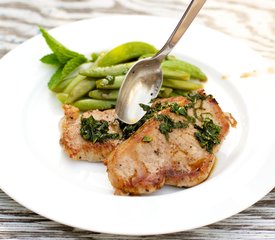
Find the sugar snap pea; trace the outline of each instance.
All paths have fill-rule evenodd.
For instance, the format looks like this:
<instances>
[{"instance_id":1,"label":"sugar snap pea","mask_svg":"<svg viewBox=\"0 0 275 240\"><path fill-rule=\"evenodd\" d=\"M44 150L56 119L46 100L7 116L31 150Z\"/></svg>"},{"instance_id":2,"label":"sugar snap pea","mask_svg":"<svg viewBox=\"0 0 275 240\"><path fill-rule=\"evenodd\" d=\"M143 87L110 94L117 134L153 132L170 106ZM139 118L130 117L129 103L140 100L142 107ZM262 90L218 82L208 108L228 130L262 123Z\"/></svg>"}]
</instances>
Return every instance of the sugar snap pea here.
<instances>
[{"instance_id":1,"label":"sugar snap pea","mask_svg":"<svg viewBox=\"0 0 275 240\"><path fill-rule=\"evenodd\" d=\"M203 85L190 80L186 81L183 81L171 79L164 79L163 84L163 86L168 87L175 89L188 90L195 90L199 89L203 87Z\"/></svg>"},{"instance_id":2,"label":"sugar snap pea","mask_svg":"<svg viewBox=\"0 0 275 240\"><path fill-rule=\"evenodd\" d=\"M59 93L63 92L66 87L70 84L73 79L74 78L69 78L65 79L58 84L55 88L54 91L58 93Z\"/></svg>"},{"instance_id":3,"label":"sugar snap pea","mask_svg":"<svg viewBox=\"0 0 275 240\"><path fill-rule=\"evenodd\" d=\"M89 97L90 97L94 99L111 100L116 100L118 96L118 90L105 90L95 89L97 90L93 90L89 92Z\"/></svg>"},{"instance_id":4,"label":"sugar snap pea","mask_svg":"<svg viewBox=\"0 0 275 240\"><path fill-rule=\"evenodd\" d=\"M87 76L78 75L77 76L72 79L72 80L64 90L63 93L65 93L69 94L76 85L80 83L79 82L83 81L86 77Z\"/></svg>"},{"instance_id":5,"label":"sugar snap pea","mask_svg":"<svg viewBox=\"0 0 275 240\"><path fill-rule=\"evenodd\" d=\"M202 81L206 81L207 79L207 77L198 67L184 61L176 59L172 60L169 60L165 61L162 63L162 67L168 68L172 70L181 70L186 72L190 74L191 78L197 79Z\"/></svg>"},{"instance_id":6,"label":"sugar snap pea","mask_svg":"<svg viewBox=\"0 0 275 240\"><path fill-rule=\"evenodd\" d=\"M86 79L80 81L70 92L66 100L66 103L69 104L80 98L85 95L91 90L95 88L95 81Z\"/></svg>"},{"instance_id":7,"label":"sugar snap pea","mask_svg":"<svg viewBox=\"0 0 275 240\"><path fill-rule=\"evenodd\" d=\"M108 79L104 78L96 81L96 87L99 89L119 89L125 77L126 76L122 75L120 76L115 76L112 83L110 83L110 81Z\"/></svg>"},{"instance_id":8,"label":"sugar snap pea","mask_svg":"<svg viewBox=\"0 0 275 240\"><path fill-rule=\"evenodd\" d=\"M62 46L62 54L57 53L56 47L53 49L55 54L62 55L62 59L57 57L61 64L61 66L52 77L48 85L51 90L56 92L56 96L61 103L71 104L77 107L82 111L93 109L98 109L102 110L112 108L114 108L120 87L125 77L125 75L134 63L139 59L151 57L158 51L154 46L144 42L129 42L120 45L108 51L96 52L91 54L91 58L88 62L77 67L68 74L63 72L63 66L78 56L84 56L66 49ZM188 92L204 87L199 81L206 81L207 77L198 67L184 61L178 59L174 56L168 55L161 65L164 79L162 87L158 97L186 96ZM57 47L62 45L54 43ZM71 56L64 56L68 53Z\"/></svg>"},{"instance_id":9,"label":"sugar snap pea","mask_svg":"<svg viewBox=\"0 0 275 240\"><path fill-rule=\"evenodd\" d=\"M163 78L171 79L184 80L189 80L190 78L190 74L182 70L176 69L171 69L167 67L163 67L162 65Z\"/></svg>"},{"instance_id":10,"label":"sugar snap pea","mask_svg":"<svg viewBox=\"0 0 275 240\"><path fill-rule=\"evenodd\" d=\"M143 42L127 42L116 47L107 52L98 62L98 66L104 67L105 66L110 66L134 60L145 54L152 53L156 53L157 49L153 46L147 43Z\"/></svg>"},{"instance_id":11,"label":"sugar snap pea","mask_svg":"<svg viewBox=\"0 0 275 240\"><path fill-rule=\"evenodd\" d=\"M105 78L97 80L96 83L96 88L101 89L119 89L125 77L126 76L123 75L119 76L115 76L113 82L109 84L109 80ZM164 79L168 79L183 80L187 80L191 77L190 76L189 74L182 71L174 71L165 69L163 72L163 75Z\"/></svg>"},{"instance_id":12,"label":"sugar snap pea","mask_svg":"<svg viewBox=\"0 0 275 240\"><path fill-rule=\"evenodd\" d=\"M98 78L108 76L108 75L115 76L126 74L127 72L134 63L135 62L127 62L129 63L120 64L112 66L104 67L92 67L86 70L80 70L80 74L84 76L94 77Z\"/></svg>"},{"instance_id":13,"label":"sugar snap pea","mask_svg":"<svg viewBox=\"0 0 275 240\"><path fill-rule=\"evenodd\" d=\"M96 109L102 110L114 108L116 103L115 101L105 100L101 100L88 98L86 99L82 99L77 101L73 103L74 106L80 109L80 111L84 111Z\"/></svg>"},{"instance_id":14,"label":"sugar snap pea","mask_svg":"<svg viewBox=\"0 0 275 240\"><path fill-rule=\"evenodd\" d=\"M68 97L68 94L66 93L57 93L56 96L59 101L64 104L64 102L65 104Z\"/></svg>"}]
</instances>

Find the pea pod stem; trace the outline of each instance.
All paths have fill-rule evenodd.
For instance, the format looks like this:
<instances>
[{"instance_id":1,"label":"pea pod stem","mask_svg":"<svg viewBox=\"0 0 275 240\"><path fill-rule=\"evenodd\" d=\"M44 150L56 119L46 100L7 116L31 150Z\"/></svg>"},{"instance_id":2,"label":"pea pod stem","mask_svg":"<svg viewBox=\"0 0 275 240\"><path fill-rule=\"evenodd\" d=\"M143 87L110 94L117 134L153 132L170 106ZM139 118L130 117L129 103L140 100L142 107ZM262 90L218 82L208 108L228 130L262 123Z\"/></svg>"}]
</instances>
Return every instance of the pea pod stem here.
<instances>
[{"instance_id":1,"label":"pea pod stem","mask_svg":"<svg viewBox=\"0 0 275 240\"><path fill-rule=\"evenodd\" d=\"M98 62L100 62L100 61L104 56L106 53L105 51L101 51L103 52L99 52L97 57L95 61L94 62L94 66L98 66Z\"/></svg>"},{"instance_id":2,"label":"pea pod stem","mask_svg":"<svg viewBox=\"0 0 275 240\"><path fill-rule=\"evenodd\" d=\"M90 57L91 55L91 60L89 61L93 62L97 61L98 57L99 57L100 53L94 52L92 53L91 53Z\"/></svg>"}]
</instances>

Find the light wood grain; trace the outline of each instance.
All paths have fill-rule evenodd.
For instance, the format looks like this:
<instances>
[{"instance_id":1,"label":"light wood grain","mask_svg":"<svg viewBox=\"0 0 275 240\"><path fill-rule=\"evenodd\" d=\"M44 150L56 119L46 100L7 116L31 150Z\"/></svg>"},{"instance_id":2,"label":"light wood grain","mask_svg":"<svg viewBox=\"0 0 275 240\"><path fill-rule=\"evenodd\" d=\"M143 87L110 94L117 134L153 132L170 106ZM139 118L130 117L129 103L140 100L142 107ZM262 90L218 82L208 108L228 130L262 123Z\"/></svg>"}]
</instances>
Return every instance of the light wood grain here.
<instances>
[{"instance_id":1,"label":"light wood grain","mask_svg":"<svg viewBox=\"0 0 275 240\"><path fill-rule=\"evenodd\" d=\"M19 1L13 0L0 0L1 19L0 24L0 54L4 54L22 42L38 33L37 29L37 25L41 25L45 27L50 28L81 19L95 17L102 14L112 14L116 13L125 14L150 14L162 16L179 17L189 1L178 0L170 1L159 0L155 1L139 0L115 0L94 1L90 0L70 1L64 1L23 0ZM199 17L196 21L203 24L243 40L263 55L271 59L275 60L275 29L274 25L275 17L275 0L256 1L239 0L213 0L207 2Z\"/></svg>"},{"instance_id":2,"label":"light wood grain","mask_svg":"<svg viewBox=\"0 0 275 240\"><path fill-rule=\"evenodd\" d=\"M184 232L164 235L140 237L128 236L123 236L89 232L65 226L46 219L34 213L19 205L8 197L4 193L0 191L0 239L27 239L31 240L42 239L151 239L149 240L158 239L275 239L275 191L273 190L270 194L250 208L242 212L227 219L211 225L193 230Z\"/></svg>"},{"instance_id":3,"label":"light wood grain","mask_svg":"<svg viewBox=\"0 0 275 240\"><path fill-rule=\"evenodd\" d=\"M275 188L273 191L253 206L238 214L215 224L190 231L165 235L140 237L118 236L84 231L59 224L38 215L19 205L0 190L0 239L119 239L275 239ZM37 25L50 28L78 20L98 16L104 14L143 14L174 17L179 18L189 1L182 0L68 0L0 0L0 57L26 40L38 33ZM275 67L275 0L267 0L263 1L253 0L210 0L206 5L196 21L202 24L240 39L264 56L272 61Z\"/></svg>"}]
</instances>

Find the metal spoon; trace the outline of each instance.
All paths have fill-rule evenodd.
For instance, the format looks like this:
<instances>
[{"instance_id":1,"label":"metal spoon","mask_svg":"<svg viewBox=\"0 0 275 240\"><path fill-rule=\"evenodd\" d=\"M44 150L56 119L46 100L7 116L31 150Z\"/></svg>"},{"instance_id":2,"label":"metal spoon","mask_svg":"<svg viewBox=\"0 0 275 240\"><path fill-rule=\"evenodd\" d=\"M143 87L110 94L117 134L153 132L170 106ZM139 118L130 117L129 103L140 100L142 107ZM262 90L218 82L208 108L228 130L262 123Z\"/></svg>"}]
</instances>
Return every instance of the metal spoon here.
<instances>
[{"instance_id":1,"label":"metal spoon","mask_svg":"<svg viewBox=\"0 0 275 240\"><path fill-rule=\"evenodd\" d=\"M161 50L156 55L151 58L145 59L139 61L131 67L125 77L118 94L115 111L119 119L124 122L130 124L134 124L144 116L145 112L138 104L143 103L148 104L151 100L153 98L157 97L161 87L163 79L162 71L160 66L162 61L169 54L185 32L192 22L206 1L207 0L192 0L173 32Z\"/></svg>"}]
</instances>

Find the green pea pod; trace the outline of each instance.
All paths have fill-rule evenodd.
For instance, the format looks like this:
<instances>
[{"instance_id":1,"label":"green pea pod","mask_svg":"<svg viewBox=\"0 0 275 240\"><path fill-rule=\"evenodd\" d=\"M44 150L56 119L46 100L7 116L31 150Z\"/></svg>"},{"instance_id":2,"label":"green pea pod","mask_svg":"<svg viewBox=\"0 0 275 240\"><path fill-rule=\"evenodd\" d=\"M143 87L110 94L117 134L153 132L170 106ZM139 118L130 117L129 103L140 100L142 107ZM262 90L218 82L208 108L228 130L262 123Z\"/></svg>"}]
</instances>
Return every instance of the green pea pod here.
<instances>
[{"instance_id":1,"label":"green pea pod","mask_svg":"<svg viewBox=\"0 0 275 240\"><path fill-rule=\"evenodd\" d=\"M65 88L69 85L74 78L67 78L69 79L65 79L56 86L54 90L55 92L59 93L63 92Z\"/></svg>"},{"instance_id":2,"label":"green pea pod","mask_svg":"<svg viewBox=\"0 0 275 240\"><path fill-rule=\"evenodd\" d=\"M69 104L80 98L85 95L91 90L95 88L95 81L86 79L85 79L80 82L73 88L69 94L67 100L66 98L66 103Z\"/></svg>"},{"instance_id":3,"label":"green pea pod","mask_svg":"<svg viewBox=\"0 0 275 240\"><path fill-rule=\"evenodd\" d=\"M163 86L168 87L175 89L186 90L196 90L204 87L203 86L203 85L199 83L190 80L186 81L185 81L170 79L164 79L163 84Z\"/></svg>"},{"instance_id":4,"label":"green pea pod","mask_svg":"<svg viewBox=\"0 0 275 240\"><path fill-rule=\"evenodd\" d=\"M84 76L99 78L105 77L110 75L113 76L123 75L127 73L127 72L130 68L135 62L130 62L128 63L120 64L112 66L106 67L92 67L86 70L80 70L80 74Z\"/></svg>"},{"instance_id":5,"label":"green pea pod","mask_svg":"<svg viewBox=\"0 0 275 240\"><path fill-rule=\"evenodd\" d=\"M153 46L147 43L143 42L127 42L112 49L105 54L98 62L98 66L102 67L106 66L110 66L134 60L145 54L152 53L156 53L157 49Z\"/></svg>"},{"instance_id":6,"label":"green pea pod","mask_svg":"<svg viewBox=\"0 0 275 240\"><path fill-rule=\"evenodd\" d=\"M179 70L184 71L189 74L190 74L191 78L196 79L202 81L206 81L207 79L207 77L198 67L184 61L176 59L172 60L167 60L162 63L162 67L167 68L171 70Z\"/></svg>"},{"instance_id":7,"label":"green pea pod","mask_svg":"<svg viewBox=\"0 0 275 240\"><path fill-rule=\"evenodd\" d=\"M57 93L56 96L59 101L64 104L64 102L65 104L68 97L68 94L64 93Z\"/></svg>"},{"instance_id":8,"label":"green pea pod","mask_svg":"<svg viewBox=\"0 0 275 240\"><path fill-rule=\"evenodd\" d=\"M93 98L93 99L110 100L116 100L118 96L118 90L105 90L95 89L97 90L93 90L89 92L89 97Z\"/></svg>"},{"instance_id":9,"label":"green pea pod","mask_svg":"<svg viewBox=\"0 0 275 240\"><path fill-rule=\"evenodd\" d=\"M87 76L77 75L78 76L74 77L64 90L63 93L65 93L69 94L78 83L79 85L79 82L83 81L86 77Z\"/></svg>"},{"instance_id":10,"label":"green pea pod","mask_svg":"<svg viewBox=\"0 0 275 240\"><path fill-rule=\"evenodd\" d=\"M181 70L183 69L178 69L173 66L172 67L171 69L170 67L163 65L165 66L162 66L163 77L165 78L169 78L181 80L189 80L190 78L190 74L185 71ZM146 58L151 57L155 54L144 54L146 55L142 55L139 59L143 59Z\"/></svg>"},{"instance_id":11,"label":"green pea pod","mask_svg":"<svg viewBox=\"0 0 275 240\"><path fill-rule=\"evenodd\" d=\"M90 99L82 99L75 102L74 103L73 105L78 108L81 110L79 111L85 111L97 109L102 110L114 108L116 103L115 101L103 100L92 99L88 98Z\"/></svg>"},{"instance_id":12,"label":"green pea pod","mask_svg":"<svg viewBox=\"0 0 275 240\"><path fill-rule=\"evenodd\" d=\"M162 65L163 78L171 79L184 80L189 80L190 78L190 74L182 70L176 69L171 69L167 67L163 67Z\"/></svg>"},{"instance_id":13,"label":"green pea pod","mask_svg":"<svg viewBox=\"0 0 275 240\"><path fill-rule=\"evenodd\" d=\"M125 77L124 75L120 76L116 76L111 84L110 81L106 78L101 79L96 81L96 88L101 89L119 89Z\"/></svg>"}]
</instances>

